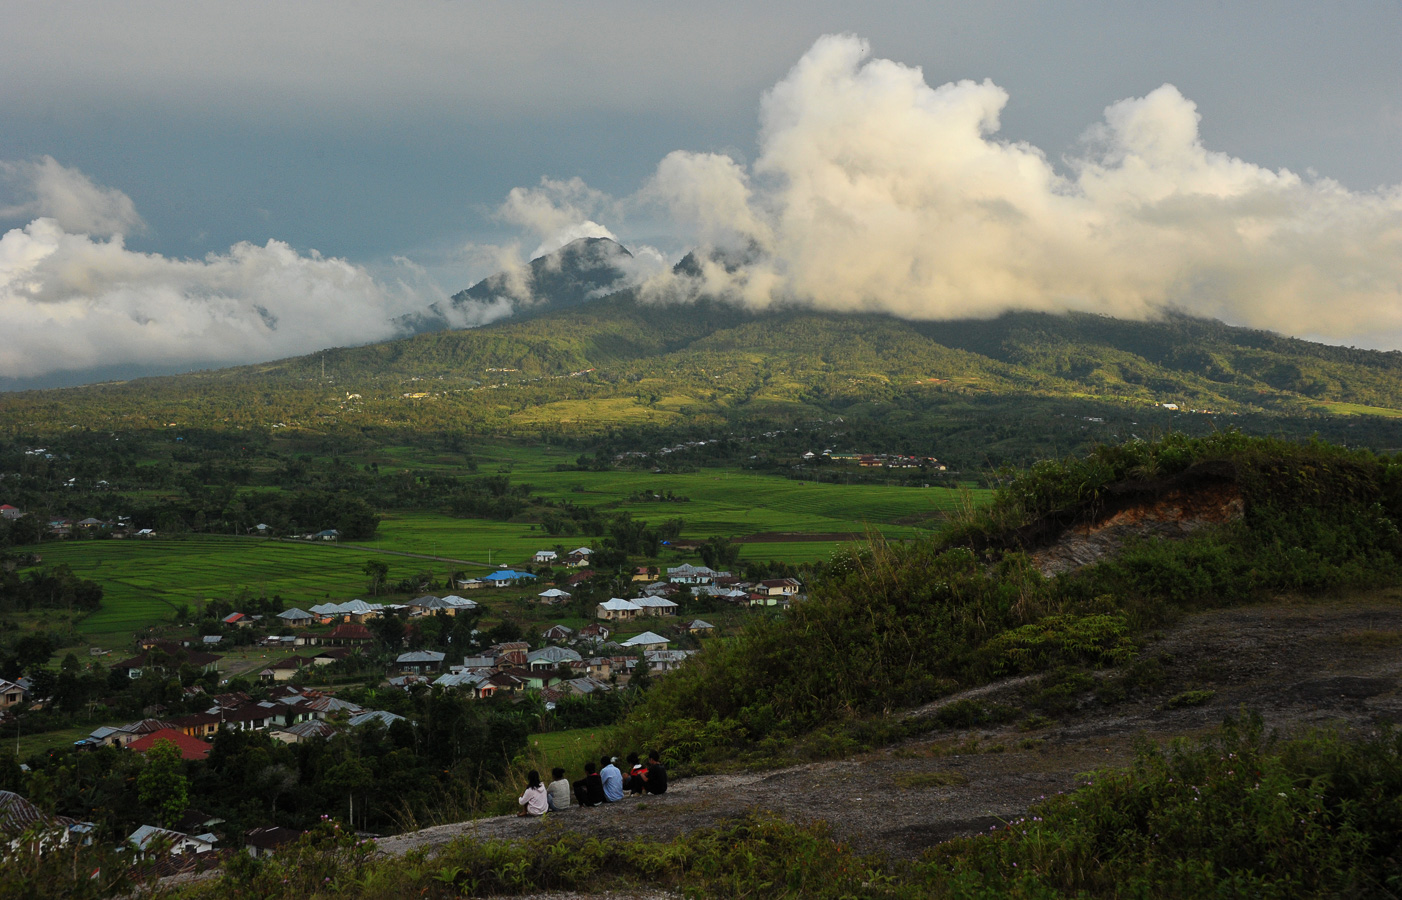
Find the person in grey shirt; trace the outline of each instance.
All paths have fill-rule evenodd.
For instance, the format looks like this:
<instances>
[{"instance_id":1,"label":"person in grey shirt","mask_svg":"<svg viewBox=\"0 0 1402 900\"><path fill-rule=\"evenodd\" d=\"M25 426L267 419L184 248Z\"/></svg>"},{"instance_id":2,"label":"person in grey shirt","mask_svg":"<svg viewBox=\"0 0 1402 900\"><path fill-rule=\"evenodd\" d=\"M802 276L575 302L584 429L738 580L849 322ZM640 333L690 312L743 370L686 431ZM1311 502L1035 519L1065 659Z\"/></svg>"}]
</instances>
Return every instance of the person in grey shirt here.
<instances>
[{"instance_id":1,"label":"person in grey shirt","mask_svg":"<svg viewBox=\"0 0 1402 900\"><path fill-rule=\"evenodd\" d=\"M567 809L570 805L571 784L565 777L565 768L555 767L552 773L553 780L547 787L547 797L548 807L551 811Z\"/></svg>"},{"instance_id":2,"label":"person in grey shirt","mask_svg":"<svg viewBox=\"0 0 1402 900\"><path fill-rule=\"evenodd\" d=\"M616 802L622 799L624 795L621 771L615 766L613 758L605 756L601 758L601 766L600 775L606 800L610 802Z\"/></svg>"}]
</instances>

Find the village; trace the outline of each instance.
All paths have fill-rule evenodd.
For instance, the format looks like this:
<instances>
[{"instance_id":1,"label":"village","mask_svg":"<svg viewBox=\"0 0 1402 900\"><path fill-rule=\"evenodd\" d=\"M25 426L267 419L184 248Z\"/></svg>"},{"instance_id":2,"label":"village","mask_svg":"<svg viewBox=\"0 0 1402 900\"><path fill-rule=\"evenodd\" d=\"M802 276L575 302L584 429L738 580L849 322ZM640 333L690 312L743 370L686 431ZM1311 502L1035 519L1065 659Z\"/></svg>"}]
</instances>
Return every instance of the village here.
<instances>
[{"instance_id":1,"label":"village","mask_svg":"<svg viewBox=\"0 0 1402 900\"><path fill-rule=\"evenodd\" d=\"M176 679L180 695L142 708L142 718L101 725L71 745L74 753L109 748L137 754L175 750L185 764L207 760L220 732L260 732L285 745L326 739L368 727L392 732L407 716L340 697L339 683L401 693L444 691L468 701L536 702L548 712L564 701L580 703L629 688L644 670L648 678L665 676L682 665L721 629L702 618L681 616L683 608L702 604L726 614L750 609L780 612L802 597L803 584L793 577L752 581L706 566L634 567L628 580L589 568L594 551L582 546L572 551L540 550L521 568L505 568L453 582L456 589L482 598L426 593L405 602L373 602L358 598L272 612L231 611L214 620L216 633L146 635L136 639L133 656L105 663L109 684ZM173 872L220 851L219 821L192 807L177 822L142 824L127 842L158 855ZM513 640L490 640L499 631L476 628L490 604L525 604L537 612L538 629ZM20 709L41 710L52 700L28 677L0 683L0 724ZM257 856L301 835L298 830L262 825L239 836L238 843ZM18 795L0 790L0 827L13 828L44 816ZM86 840L93 823L53 819L75 840ZM580 597L600 595L601 587L611 596L591 603L587 624L579 624ZM557 565L570 572L542 591L539 581ZM473 623L461 645L451 644L465 623Z\"/></svg>"}]
</instances>

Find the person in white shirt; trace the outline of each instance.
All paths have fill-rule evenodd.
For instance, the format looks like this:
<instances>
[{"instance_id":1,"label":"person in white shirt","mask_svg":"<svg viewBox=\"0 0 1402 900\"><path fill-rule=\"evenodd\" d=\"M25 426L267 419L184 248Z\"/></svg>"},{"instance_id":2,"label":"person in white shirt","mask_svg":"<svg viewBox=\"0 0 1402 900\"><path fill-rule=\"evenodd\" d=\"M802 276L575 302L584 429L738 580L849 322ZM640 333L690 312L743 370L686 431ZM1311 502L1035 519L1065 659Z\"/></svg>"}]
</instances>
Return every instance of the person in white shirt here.
<instances>
[{"instance_id":1,"label":"person in white shirt","mask_svg":"<svg viewBox=\"0 0 1402 900\"><path fill-rule=\"evenodd\" d=\"M605 797L608 802L616 802L622 800L624 796L622 774L614 763L614 759L606 756L601 759L601 766L600 775L603 786Z\"/></svg>"},{"instance_id":2,"label":"person in white shirt","mask_svg":"<svg viewBox=\"0 0 1402 900\"><path fill-rule=\"evenodd\" d=\"M548 809L554 811L567 809L570 805L571 784L565 777L565 768L557 767L552 770L552 781L547 788Z\"/></svg>"},{"instance_id":3,"label":"person in white shirt","mask_svg":"<svg viewBox=\"0 0 1402 900\"><path fill-rule=\"evenodd\" d=\"M529 770L528 775L528 786L517 802L522 808L518 816L540 816L546 814L548 807L548 799L546 790L536 770Z\"/></svg>"}]
</instances>

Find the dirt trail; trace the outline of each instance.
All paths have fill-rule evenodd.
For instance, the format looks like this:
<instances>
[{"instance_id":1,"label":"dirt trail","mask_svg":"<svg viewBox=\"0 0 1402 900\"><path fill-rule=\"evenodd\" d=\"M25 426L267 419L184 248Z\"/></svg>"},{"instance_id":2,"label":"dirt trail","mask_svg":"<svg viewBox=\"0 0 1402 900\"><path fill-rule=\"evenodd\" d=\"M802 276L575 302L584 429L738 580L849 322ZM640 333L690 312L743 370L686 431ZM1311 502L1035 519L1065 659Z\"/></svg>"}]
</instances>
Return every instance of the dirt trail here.
<instances>
[{"instance_id":1,"label":"dirt trail","mask_svg":"<svg viewBox=\"0 0 1402 900\"><path fill-rule=\"evenodd\" d=\"M676 836L755 809L770 810L793 820L826 820L838 837L861 848L914 857L938 841L984 830L1020 814L1041 797L1075 789L1093 768L1127 763L1140 736L1158 741L1210 731L1243 705L1261 713L1268 727L1290 733L1320 725L1368 731L1382 721L1402 721L1402 591L1392 590L1334 601L1281 601L1191 616L1149 643L1144 655L1164 658L1167 677L1151 694L1106 707L1087 694L1078 710L1049 727L1029 734L1011 726L960 732L939 731L863 756L766 772L705 776L677 780L665 796L631 800L595 809L575 808L536 820L501 817L438 827L382 839L379 846L389 854L444 843L463 833L485 838L522 837L547 829L582 831L599 837ZM1011 703L1035 681L1024 677L963 694ZM1206 705L1168 710L1163 702L1187 690L1216 691ZM918 712L928 715L957 695Z\"/></svg>"}]
</instances>

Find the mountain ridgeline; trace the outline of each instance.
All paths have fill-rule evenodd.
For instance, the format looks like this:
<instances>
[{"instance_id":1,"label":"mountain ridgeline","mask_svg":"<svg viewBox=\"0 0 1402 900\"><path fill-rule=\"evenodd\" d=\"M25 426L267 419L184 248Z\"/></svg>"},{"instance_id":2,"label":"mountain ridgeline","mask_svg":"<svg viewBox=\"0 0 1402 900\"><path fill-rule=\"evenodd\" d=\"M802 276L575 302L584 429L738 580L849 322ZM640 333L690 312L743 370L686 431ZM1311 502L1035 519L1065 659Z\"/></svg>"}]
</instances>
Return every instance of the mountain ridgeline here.
<instances>
[{"instance_id":1,"label":"mountain ridgeline","mask_svg":"<svg viewBox=\"0 0 1402 900\"><path fill-rule=\"evenodd\" d=\"M1402 354L1328 346L1179 315L1138 323L1085 314L1012 313L984 321L908 321L884 315L824 313L797 307L756 311L715 299L669 304L643 302L633 289L619 289L628 252L610 240L586 238L530 263L528 300L514 304L515 314L485 327L447 331L442 311L430 310L412 326L422 332L402 339L236 368L65 389L11 393L0 398L0 425L18 436L78 427L118 430L165 427L171 422L220 429L295 428L317 433L367 435L429 430L573 439L628 429L708 429L858 420L894 429L918 421L929 430L980 422L980 447L998 443L986 424L1006 412L1006 429L1029 428L1027 410L1094 422L1107 415L1122 417L1113 434L1090 435L1090 439L1127 438L1138 429L1208 428L1206 413L1238 416L1229 423L1263 432L1314 434L1381 448L1402 446L1402 393ZM456 307L511 295L511 279L500 273L453 297Z\"/></svg>"}]
</instances>

